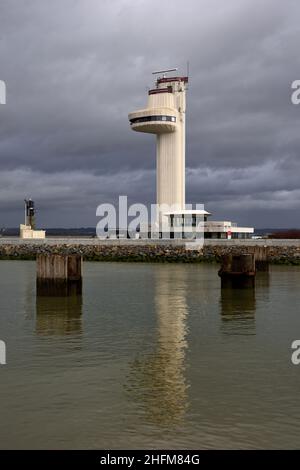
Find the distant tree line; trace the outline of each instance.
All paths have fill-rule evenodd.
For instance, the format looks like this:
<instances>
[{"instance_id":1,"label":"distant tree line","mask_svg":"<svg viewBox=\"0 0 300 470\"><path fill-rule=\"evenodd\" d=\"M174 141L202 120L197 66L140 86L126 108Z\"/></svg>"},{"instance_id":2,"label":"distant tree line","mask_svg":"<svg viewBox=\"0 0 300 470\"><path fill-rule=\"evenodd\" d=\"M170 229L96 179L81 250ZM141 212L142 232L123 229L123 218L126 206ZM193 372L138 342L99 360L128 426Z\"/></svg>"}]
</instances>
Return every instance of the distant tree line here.
<instances>
[{"instance_id":1,"label":"distant tree line","mask_svg":"<svg viewBox=\"0 0 300 470\"><path fill-rule=\"evenodd\" d=\"M288 229L290 230L286 230L275 232L269 235L268 238L275 239L300 239L300 230L298 229Z\"/></svg>"}]
</instances>

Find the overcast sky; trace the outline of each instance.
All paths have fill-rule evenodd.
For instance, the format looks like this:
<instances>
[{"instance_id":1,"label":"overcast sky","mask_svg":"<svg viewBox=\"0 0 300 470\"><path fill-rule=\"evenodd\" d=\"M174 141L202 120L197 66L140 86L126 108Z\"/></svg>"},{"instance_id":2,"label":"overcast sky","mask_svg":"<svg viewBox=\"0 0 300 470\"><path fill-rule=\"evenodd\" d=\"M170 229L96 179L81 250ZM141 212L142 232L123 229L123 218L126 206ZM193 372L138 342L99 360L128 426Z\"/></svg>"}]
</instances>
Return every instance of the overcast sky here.
<instances>
[{"instance_id":1,"label":"overcast sky","mask_svg":"<svg viewBox=\"0 0 300 470\"><path fill-rule=\"evenodd\" d=\"M97 220L95 214L97 204L116 201L119 194L126 194L131 202L155 202L155 136L131 132L128 121L128 112L145 106L147 97L147 88L153 85L152 70L179 66L181 75L186 73L186 60L190 61L190 81L188 93L186 174L187 202L204 204L214 217L260 227L300 227L300 107L291 104L291 83L300 77L300 0L53 0L0 0L0 78L7 84L7 105L0 105L0 226L17 226L23 219L23 197L33 197L39 209L37 216L39 226L95 226Z\"/></svg>"}]
</instances>

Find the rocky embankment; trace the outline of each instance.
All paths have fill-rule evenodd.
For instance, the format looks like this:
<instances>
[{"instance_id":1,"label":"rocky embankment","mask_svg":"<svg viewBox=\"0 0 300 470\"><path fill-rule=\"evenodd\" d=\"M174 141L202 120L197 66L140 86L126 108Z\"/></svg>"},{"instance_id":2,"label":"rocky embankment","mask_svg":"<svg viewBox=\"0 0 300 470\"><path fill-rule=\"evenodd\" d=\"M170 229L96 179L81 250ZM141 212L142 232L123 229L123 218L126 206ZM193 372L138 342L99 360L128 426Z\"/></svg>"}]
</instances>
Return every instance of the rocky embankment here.
<instances>
[{"instance_id":1,"label":"rocky embankment","mask_svg":"<svg viewBox=\"0 0 300 470\"><path fill-rule=\"evenodd\" d=\"M211 244L206 245L201 249L196 250L186 249L185 245L163 244L120 244L108 244L94 243L96 244L53 243L49 244L45 243L41 244L27 242L25 243L5 243L0 245L0 259L33 260L37 254L81 254L85 260L92 261L117 261L148 262L182 262L186 263L209 262L217 262L223 254L235 254L250 253L256 250L259 254L263 249L269 262L276 264L300 265L300 245L298 244L285 246L281 244L277 246L276 245L264 247L252 246L240 244L235 245L217 244Z\"/></svg>"}]
</instances>

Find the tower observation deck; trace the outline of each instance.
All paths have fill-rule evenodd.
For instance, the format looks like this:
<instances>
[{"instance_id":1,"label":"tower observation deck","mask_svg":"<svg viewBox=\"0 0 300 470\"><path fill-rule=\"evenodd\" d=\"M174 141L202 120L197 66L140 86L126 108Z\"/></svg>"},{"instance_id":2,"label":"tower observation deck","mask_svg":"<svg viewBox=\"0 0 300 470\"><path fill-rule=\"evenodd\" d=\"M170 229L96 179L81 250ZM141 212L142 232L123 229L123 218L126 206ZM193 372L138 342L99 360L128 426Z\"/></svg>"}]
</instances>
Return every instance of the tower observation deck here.
<instances>
[{"instance_id":1,"label":"tower observation deck","mask_svg":"<svg viewBox=\"0 0 300 470\"><path fill-rule=\"evenodd\" d=\"M151 133L156 135L156 142L157 146L156 155L157 174L156 183L157 204L159 209L160 219L163 212L161 208L172 210L185 210L185 124L186 102L186 86L188 82L188 77L184 76L166 76L166 73L160 72L164 74L156 80L155 88L149 90L147 107L133 112L129 114L129 118L131 129L138 132Z\"/></svg>"}]
</instances>

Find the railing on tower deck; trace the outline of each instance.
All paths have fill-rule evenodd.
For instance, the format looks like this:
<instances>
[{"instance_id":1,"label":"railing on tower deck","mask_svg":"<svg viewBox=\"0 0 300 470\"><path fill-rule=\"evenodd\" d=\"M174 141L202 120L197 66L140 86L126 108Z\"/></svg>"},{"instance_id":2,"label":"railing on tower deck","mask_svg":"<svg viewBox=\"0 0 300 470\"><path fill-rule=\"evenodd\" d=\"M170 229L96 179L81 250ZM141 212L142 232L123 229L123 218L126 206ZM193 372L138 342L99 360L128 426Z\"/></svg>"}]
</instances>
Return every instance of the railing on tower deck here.
<instances>
[{"instance_id":1,"label":"railing on tower deck","mask_svg":"<svg viewBox=\"0 0 300 470\"><path fill-rule=\"evenodd\" d=\"M185 83L188 83L188 77L186 76L182 77L166 77L158 78L157 80L157 84L164 83L168 83L177 81L181 81Z\"/></svg>"},{"instance_id":2,"label":"railing on tower deck","mask_svg":"<svg viewBox=\"0 0 300 470\"><path fill-rule=\"evenodd\" d=\"M149 95L157 94L162 93L172 93L173 91L172 86L167 86L169 87L161 88L150 89L148 92Z\"/></svg>"}]
</instances>

